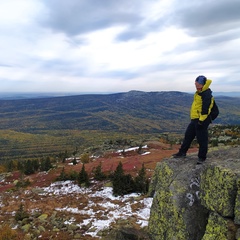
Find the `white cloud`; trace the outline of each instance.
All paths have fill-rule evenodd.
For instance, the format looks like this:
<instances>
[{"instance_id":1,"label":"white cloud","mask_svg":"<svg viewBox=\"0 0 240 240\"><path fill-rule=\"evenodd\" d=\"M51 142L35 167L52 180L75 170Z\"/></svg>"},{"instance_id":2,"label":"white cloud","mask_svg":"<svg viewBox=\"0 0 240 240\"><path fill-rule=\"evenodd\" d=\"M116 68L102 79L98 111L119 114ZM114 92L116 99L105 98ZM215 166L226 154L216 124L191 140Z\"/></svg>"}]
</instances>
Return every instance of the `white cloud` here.
<instances>
[{"instance_id":1,"label":"white cloud","mask_svg":"<svg viewBox=\"0 0 240 240\"><path fill-rule=\"evenodd\" d=\"M0 30L1 34L0 43L0 69L1 91L35 91L110 92L128 91L134 89L146 91L165 90L194 91L193 82L197 75L202 74L213 80L213 86L219 91L240 91L239 80L240 76L239 67L240 62L239 58L240 52L239 42L240 34L240 17L236 10L239 5L238 0L224 1L190 1L182 1L180 6L177 1L154 1L123 1L119 2L108 0L103 4L96 0L82 1L73 0L69 2L61 0L42 1L16 0L0 1Z\"/></svg>"},{"instance_id":2,"label":"white cloud","mask_svg":"<svg viewBox=\"0 0 240 240\"><path fill-rule=\"evenodd\" d=\"M36 15L40 5L39 5L37 1L35 2L27 0L20 0L22 1L14 0L11 0L7 1L1 1L0 16L0 24L1 28L5 26L7 30L7 27L12 26L12 24L25 25L27 25L32 22L33 19Z\"/></svg>"}]
</instances>

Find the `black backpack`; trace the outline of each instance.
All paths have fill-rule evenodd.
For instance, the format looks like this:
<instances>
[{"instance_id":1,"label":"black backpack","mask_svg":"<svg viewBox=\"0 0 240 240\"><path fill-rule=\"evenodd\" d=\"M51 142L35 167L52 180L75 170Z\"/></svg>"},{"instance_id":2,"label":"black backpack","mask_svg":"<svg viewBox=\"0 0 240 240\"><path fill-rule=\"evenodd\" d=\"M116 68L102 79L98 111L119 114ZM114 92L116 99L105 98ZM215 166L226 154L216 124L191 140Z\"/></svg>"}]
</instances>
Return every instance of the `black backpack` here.
<instances>
[{"instance_id":1,"label":"black backpack","mask_svg":"<svg viewBox=\"0 0 240 240\"><path fill-rule=\"evenodd\" d=\"M217 118L219 114L219 110L217 105L215 101L215 99L213 105L213 106L211 110L210 115L212 121L216 119Z\"/></svg>"}]
</instances>

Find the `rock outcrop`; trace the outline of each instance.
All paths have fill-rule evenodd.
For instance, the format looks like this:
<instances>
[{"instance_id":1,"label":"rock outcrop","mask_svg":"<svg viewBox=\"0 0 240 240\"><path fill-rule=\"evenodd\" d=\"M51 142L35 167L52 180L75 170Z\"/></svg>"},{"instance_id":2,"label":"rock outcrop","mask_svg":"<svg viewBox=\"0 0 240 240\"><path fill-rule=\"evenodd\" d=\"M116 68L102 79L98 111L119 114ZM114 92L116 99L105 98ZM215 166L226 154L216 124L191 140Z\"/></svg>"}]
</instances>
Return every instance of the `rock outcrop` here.
<instances>
[{"instance_id":1,"label":"rock outcrop","mask_svg":"<svg viewBox=\"0 0 240 240\"><path fill-rule=\"evenodd\" d=\"M240 240L240 146L213 151L209 153L207 161L201 165L196 165L196 155L192 155L184 159L166 159L157 164L150 188L150 195L154 196L148 227L152 240Z\"/></svg>"},{"instance_id":2,"label":"rock outcrop","mask_svg":"<svg viewBox=\"0 0 240 240\"><path fill-rule=\"evenodd\" d=\"M121 227L123 228L116 229L112 229L107 236L106 236L100 239L105 240L150 240L150 239L147 233L143 231L135 229L136 228L131 228Z\"/></svg>"}]
</instances>

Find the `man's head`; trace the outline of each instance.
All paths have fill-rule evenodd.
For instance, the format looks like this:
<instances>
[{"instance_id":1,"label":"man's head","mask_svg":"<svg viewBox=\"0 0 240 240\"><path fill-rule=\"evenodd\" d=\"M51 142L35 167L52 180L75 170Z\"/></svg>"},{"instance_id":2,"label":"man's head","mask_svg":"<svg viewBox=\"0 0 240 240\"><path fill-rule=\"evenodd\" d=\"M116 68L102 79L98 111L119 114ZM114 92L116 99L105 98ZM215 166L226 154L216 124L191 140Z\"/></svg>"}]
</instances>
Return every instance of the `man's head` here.
<instances>
[{"instance_id":1,"label":"man's head","mask_svg":"<svg viewBox=\"0 0 240 240\"><path fill-rule=\"evenodd\" d=\"M197 77L195 81L195 85L197 90L200 91L201 91L206 82L207 78L205 76L201 75Z\"/></svg>"}]
</instances>

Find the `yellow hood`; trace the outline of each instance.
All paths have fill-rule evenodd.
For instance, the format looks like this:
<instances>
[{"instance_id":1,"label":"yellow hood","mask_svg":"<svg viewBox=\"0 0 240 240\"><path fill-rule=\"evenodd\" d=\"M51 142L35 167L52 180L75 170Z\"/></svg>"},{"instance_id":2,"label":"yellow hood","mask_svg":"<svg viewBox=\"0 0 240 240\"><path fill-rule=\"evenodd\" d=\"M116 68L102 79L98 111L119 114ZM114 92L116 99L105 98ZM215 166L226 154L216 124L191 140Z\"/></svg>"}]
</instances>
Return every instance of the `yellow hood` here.
<instances>
[{"instance_id":1,"label":"yellow hood","mask_svg":"<svg viewBox=\"0 0 240 240\"><path fill-rule=\"evenodd\" d=\"M208 79L207 79L205 84L202 89L202 92L208 89L212 82L212 80Z\"/></svg>"}]
</instances>

